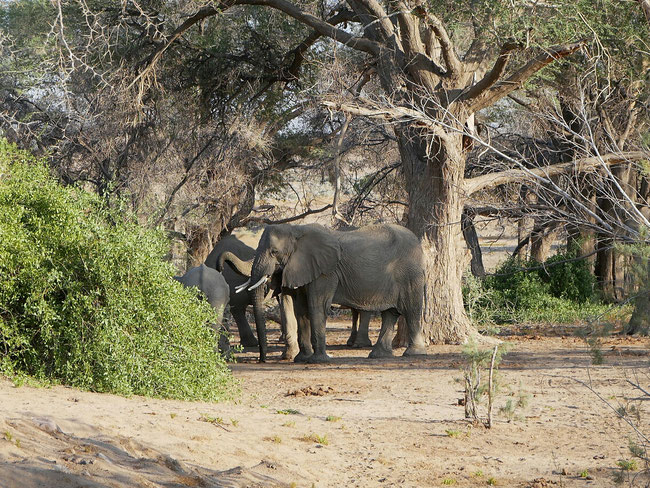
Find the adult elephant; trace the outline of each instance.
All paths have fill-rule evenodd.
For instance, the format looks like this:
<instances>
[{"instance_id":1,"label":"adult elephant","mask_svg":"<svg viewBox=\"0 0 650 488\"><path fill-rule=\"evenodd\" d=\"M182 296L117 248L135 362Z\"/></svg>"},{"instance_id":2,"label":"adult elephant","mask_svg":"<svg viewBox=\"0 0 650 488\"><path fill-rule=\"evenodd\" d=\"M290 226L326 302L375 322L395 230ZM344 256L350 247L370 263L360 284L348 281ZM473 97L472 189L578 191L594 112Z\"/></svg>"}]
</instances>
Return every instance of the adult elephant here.
<instances>
[{"instance_id":1,"label":"adult elephant","mask_svg":"<svg viewBox=\"0 0 650 488\"><path fill-rule=\"evenodd\" d=\"M343 232L327 229L318 224L300 225L281 224L268 226L261 237L253 263L250 290L254 290L268 280L279 267L282 271L282 285L284 289L295 290L295 311L298 318L298 340L300 351L294 361L324 362L330 359L326 352L325 332L327 312L333 302L359 311L381 311L382 325L378 340L369 356L373 358L393 356L392 341L395 324L400 314L405 317L409 339L405 356L426 354L420 321L424 288L423 253L418 239L412 232L398 225L376 225Z\"/></svg>"},{"instance_id":2,"label":"adult elephant","mask_svg":"<svg viewBox=\"0 0 650 488\"><path fill-rule=\"evenodd\" d=\"M220 270L229 286L230 291L229 295L230 311L237 325L241 345L245 347L257 347L258 343L246 318L246 309L248 305L253 305L258 298L257 295L262 294L260 300L263 300L263 290L246 291L245 293L236 293L236 288L245 283L248 279L230 266L226 266ZM241 241L237 237L230 235L220 239L206 259L204 264L211 268L216 269L219 256L225 252L229 252L238 258L244 261L252 260L255 255L255 250ZM257 310L255 312L255 321L259 322ZM253 308L261 310L261 306Z\"/></svg>"},{"instance_id":3,"label":"adult elephant","mask_svg":"<svg viewBox=\"0 0 650 488\"><path fill-rule=\"evenodd\" d=\"M284 340L286 346L282 356L283 359L293 359L299 354L297 320L294 307L297 291L281 287L282 277L281 269L278 269L264 285L278 300L281 318L281 340ZM347 342L347 346L359 348L372 346L369 336L369 323L371 316L371 312L360 312L352 309L353 325L351 334ZM219 256L216 266L219 271L226 269L226 263L248 280L245 284L237 287L238 293L243 291L249 283L252 271L253 259L245 261L230 252L224 252ZM260 346L260 361L264 361L266 349ZM258 327L258 337L265 336L265 323L260 330ZM256 311L255 316L263 317L262 311ZM259 308L254 303L254 309ZM260 290L261 286L254 290ZM262 340L259 345L262 346Z\"/></svg>"},{"instance_id":4,"label":"adult elephant","mask_svg":"<svg viewBox=\"0 0 650 488\"><path fill-rule=\"evenodd\" d=\"M223 324L223 314L229 302L230 291L227 283L222 273L203 264L189 270L182 276L175 276L174 279L187 287L196 287L204 294L209 304L221 314L222 324L214 324L218 331L220 326L228 333L227 329ZM230 348L227 334L221 334L219 338L219 349L223 352L228 352Z\"/></svg>"}]
</instances>

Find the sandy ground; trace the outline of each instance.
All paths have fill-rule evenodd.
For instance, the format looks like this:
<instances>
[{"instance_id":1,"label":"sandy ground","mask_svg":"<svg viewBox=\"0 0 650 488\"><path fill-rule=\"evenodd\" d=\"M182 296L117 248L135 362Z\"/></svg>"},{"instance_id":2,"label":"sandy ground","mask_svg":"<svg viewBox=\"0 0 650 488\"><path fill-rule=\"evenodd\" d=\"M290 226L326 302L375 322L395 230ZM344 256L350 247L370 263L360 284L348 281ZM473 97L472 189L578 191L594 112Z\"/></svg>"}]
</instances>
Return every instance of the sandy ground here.
<instances>
[{"instance_id":1,"label":"sandy ground","mask_svg":"<svg viewBox=\"0 0 650 488\"><path fill-rule=\"evenodd\" d=\"M343 345L348 335L347 323L338 321L328 324L328 341L333 361L330 365L299 365L280 360L279 331L273 329L270 362L258 365L254 351L242 353L232 372L241 380L241 396L235 401L216 404L158 400L139 397L126 398L59 387L47 388L17 387L0 379L0 486L4 488L57 487L175 487L179 486L234 487L281 486L313 487L345 486L360 487L495 486L530 487L611 487L619 459L629 459L628 440L633 433L602 400L574 379L586 381L612 406L634 404L640 409L640 430L649 433L648 404L625 380L638 372L642 386L649 388L647 339L612 338L603 347L606 364L592 367L588 348L570 332L535 330L534 335L505 337L512 345L499 370L502 389L495 406L495 424L491 430L469 424L458 401L463 395L461 346L431 346L427 357L420 359L367 360L368 350L351 350ZM516 410L511 421L499 408L523 395L528 397L528 406ZM371 338L376 337L378 324L372 323Z\"/></svg>"}]
</instances>

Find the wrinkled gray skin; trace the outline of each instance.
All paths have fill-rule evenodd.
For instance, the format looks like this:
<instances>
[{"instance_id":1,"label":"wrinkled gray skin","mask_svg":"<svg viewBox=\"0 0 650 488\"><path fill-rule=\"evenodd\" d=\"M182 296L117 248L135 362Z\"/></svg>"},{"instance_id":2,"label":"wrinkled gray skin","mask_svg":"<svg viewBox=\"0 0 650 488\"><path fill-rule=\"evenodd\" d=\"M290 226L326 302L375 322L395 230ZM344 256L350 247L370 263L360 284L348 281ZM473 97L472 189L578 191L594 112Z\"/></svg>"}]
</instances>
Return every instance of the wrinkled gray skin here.
<instances>
[{"instance_id":1,"label":"wrinkled gray skin","mask_svg":"<svg viewBox=\"0 0 650 488\"><path fill-rule=\"evenodd\" d=\"M328 229L316 224L294 226L284 224L267 227L262 235L254 260L251 278L251 288L265 277L270 277L278 268L282 268L282 287L293 292L294 308L298 323L298 340L300 352L295 358L296 362L325 362L330 359L326 352L325 329L328 308L334 303L361 311L381 311L382 325L378 340L368 357L392 357L392 342L395 324L400 314L404 315L410 340L404 356L426 354L420 321L424 288L423 255L419 240L411 231L396 225L379 225L364 227L357 230L341 232Z\"/></svg>"},{"instance_id":2,"label":"wrinkled gray skin","mask_svg":"<svg viewBox=\"0 0 650 488\"><path fill-rule=\"evenodd\" d=\"M257 314L261 313L264 290L245 291L241 293L236 293L236 287L246 282L248 278L239 273L232 266L228 265L221 269L224 277L230 288L230 311L236 323L239 332L241 345L245 347L257 347L258 343L246 318L246 309L248 305L253 305L257 299L260 303L259 312L255 311L256 325L259 321ZM230 235L223 238L217 243L205 261L205 265L214 269L218 269L217 264L220 255L225 252L230 252L243 261L248 261L253 259L255 255L255 250L242 242L234 236ZM257 327L259 333L260 326Z\"/></svg>"},{"instance_id":3,"label":"wrinkled gray skin","mask_svg":"<svg viewBox=\"0 0 650 488\"><path fill-rule=\"evenodd\" d=\"M293 305L294 301L295 291L281 287L282 274L280 269L274 273L269 281L263 286L277 297L281 316L281 328L282 334L280 340L285 342L285 349L282 356L283 359L294 359L299 352L298 341L298 332L297 321ZM368 335L371 313L352 310L353 318L353 327L350 337L347 342L348 346L359 348L373 346ZM230 252L224 252L219 257L217 263L217 270L224 270L226 263L249 280L252 270L253 260L243 261ZM260 341L260 361L264 363L266 356L266 349L263 341ZM265 337L264 330L258 331L258 337ZM261 309L259 315L264 316Z\"/></svg>"},{"instance_id":4,"label":"wrinkled gray skin","mask_svg":"<svg viewBox=\"0 0 650 488\"><path fill-rule=\"evenodd\" d=\"M203 265L189 269L183 276L176 276L173 278L187 287L197 287L205 295L208 302L213 308L221 313L223 319L223 314L229 302L229 295L230 293L228 285L222 274L216 270ZM219 349L223 352L229 352L229 343L227 335L221 334L219 341ZM221 327L225 328L222 324Z\"/></svg>"}]
</instances>

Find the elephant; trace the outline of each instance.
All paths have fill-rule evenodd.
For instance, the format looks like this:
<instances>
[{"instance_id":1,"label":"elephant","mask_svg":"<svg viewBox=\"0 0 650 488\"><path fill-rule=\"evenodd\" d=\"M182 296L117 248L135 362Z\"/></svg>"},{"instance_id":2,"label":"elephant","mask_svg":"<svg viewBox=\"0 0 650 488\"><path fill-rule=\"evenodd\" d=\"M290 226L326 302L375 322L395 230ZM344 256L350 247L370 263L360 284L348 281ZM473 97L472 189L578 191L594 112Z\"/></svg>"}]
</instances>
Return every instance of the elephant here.
<instances>
[{"instance_id":1,"label":"elephant","mask_svg":"<svg viewBox=\"0 0 650 488\"><path fill-rule=\"evenodd\" d=\"M208 302L213 308L221 313L223 319L223 314L229 302L229 287L222 273L203 264L189 270L182 276L175 276L174 279L187 287L197 287L205 296ZM228 352L230 348L227 334L221 334L219 340L219 349L223 352ZM222 319L222 327L228 332L227 328L223 324Z\"/></svg>"},{"instance_id":2,"label":"elephant","mask_svg":"<svg viewBox=\"0 0 650 488\"><path fill-rule=\"evenodd\" d=\"M380 224L347 231L330 230L318 224L296 225L280 224L267 226L260 240L253 263L249 291L263 285L279 268L282 273L282 290L293 294L295 312L297 317L299 353L293 361L317 363L331 360L326 353L325 331L327 312L333 302L360 311L380 311L382 316L382 324L379 337L369 356L375 358L393 356L392 341L395 323L400 315L404 315L408 333L408 345L404 356L427 354L420 321L423 304L424 284L423 253L419 240L411 231L398 225Z\"/></svg>"},{"instance_id":3,"label":"elephant","mask_svg":"<svg viewBox=\"0 0 650 488\"><path fill-rule=\"evenodd\" d=\"M286 289L282 294L281 279L281 272L275 272L266 285L272 294L277 297L281 316L281 340L285 341L286 347L282 355L282 359L294 359L299 352L297 337L297 321L293 305L295 292ZM350 337L347 342L347 346L360 348L372 346L369 336L369 322L372 315L368 312L360 312L352 309L353 321L353 327ZM243 261L231 252L224 252L219 256L216 266L218 270L226 269L225 262L243 276L250 278L252 270L253 260ZM260 349L260 361L265 362L266 350ZM248 282L237 288L242 292Z\"/></svg>"},{"instance_id":4,"label":"elephant","mask_svg":"<svg viewBox=\"0 0 650 488\"><path fill-rule=\"evenodd\" d=\"M245 347L257 347L258 343L246 318L246 309L248 305L254 304L257 295L264 292L262 290L248 291L245 293L236 293L236 288L246 282L247 278L238 272L230 266L226 266L220 269L230 289L230 311L236 323L239 332L241 345ZM252 260L255 254L255 250L241 241L235 236L229 235L221 239L212 250L206 259L204 264L210 268L217 269L217 263L219 256L225 252L229 252L238 258L244 261ZM255 312L255 316L256 324L258 321L258 312ZM264 300L262 296L259 300Z\"/></svg>"}]
</instances>

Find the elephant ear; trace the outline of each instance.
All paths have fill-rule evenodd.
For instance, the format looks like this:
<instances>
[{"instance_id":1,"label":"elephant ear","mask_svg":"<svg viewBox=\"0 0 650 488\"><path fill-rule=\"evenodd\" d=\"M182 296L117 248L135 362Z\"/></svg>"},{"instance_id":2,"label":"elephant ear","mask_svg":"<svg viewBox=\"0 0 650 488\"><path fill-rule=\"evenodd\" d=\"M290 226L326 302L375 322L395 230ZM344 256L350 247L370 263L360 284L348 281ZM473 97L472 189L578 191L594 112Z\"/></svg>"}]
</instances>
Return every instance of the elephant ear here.
<instances>
[{"instance_id":1,"label":"elephant ear","mask_svg":"<svg viewBox=\"0 0 650 488\"><path fill-rule=\"evenodd\" d=\"M297 238L294 251L289 258L283 270L282 277L282 286L290 288L297 288L313 281L320 276L334 271L341 257L341 251L338 239L333 233L318 225L302 226L302 232Z\"/></svg>"}]
</instances>

